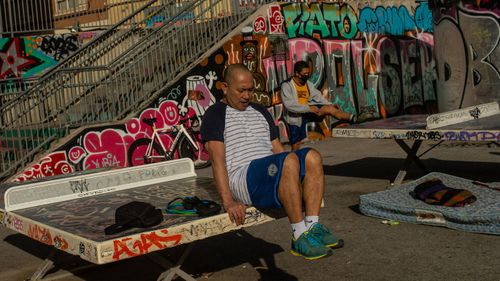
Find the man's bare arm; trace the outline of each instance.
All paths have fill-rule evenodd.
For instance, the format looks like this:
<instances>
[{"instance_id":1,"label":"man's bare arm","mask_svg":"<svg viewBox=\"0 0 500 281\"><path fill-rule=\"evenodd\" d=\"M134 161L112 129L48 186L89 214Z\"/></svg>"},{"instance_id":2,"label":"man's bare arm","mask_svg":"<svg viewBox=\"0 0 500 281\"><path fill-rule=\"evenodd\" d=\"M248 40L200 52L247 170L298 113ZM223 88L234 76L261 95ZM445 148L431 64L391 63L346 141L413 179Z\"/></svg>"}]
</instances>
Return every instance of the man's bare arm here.
<instances>
[{"instance_id":1,"label":"man's bare arm","mask_svg":"<svg viewBox=\"0 0 500 281\"><path fill-rule=\"evenodd\" d=\"M275 154L280 153L285 151L285 150L283 146L279 140L279 138L276 138L271 142L272 146L272 152Z\"/></svg>"},{"instance_id":2,"label":"man's bare arm","mask_svg":"<svg viewBox=\"0 0 500 281\"><path fill-rule=\"evenodd\" d=\"M225 150L224 143L219 141L208 141L205 145L205 147L209 153L212 165L213 173L214 178L218 192L221 197L224 208L230 217L231 221L239 225L244 223L246 212L246 206L240 202L234 201L229 185L229 179L225 161Z\"/></svg>"}]
</instances>

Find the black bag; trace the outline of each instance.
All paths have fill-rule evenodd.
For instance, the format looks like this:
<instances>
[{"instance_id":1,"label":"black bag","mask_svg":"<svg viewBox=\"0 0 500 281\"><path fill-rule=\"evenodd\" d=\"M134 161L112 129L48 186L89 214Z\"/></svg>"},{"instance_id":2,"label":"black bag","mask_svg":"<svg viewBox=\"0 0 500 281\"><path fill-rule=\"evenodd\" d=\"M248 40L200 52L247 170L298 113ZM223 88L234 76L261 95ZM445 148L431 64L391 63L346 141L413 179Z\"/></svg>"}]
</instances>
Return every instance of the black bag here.
<instances>
[{"instance_id":1,"label":"black bag","mask_svg":"<svg viewBox=\"0 0 500 281\"><path fill-rule=\"evenodd\" d=\"M112 225L105 228L105 234L108 235L115 234L120 232L134 227L143 228L149 227L157 225L163 221L163 215L161 210L157 209L152 205L145 202L133 201L128 203L117 208L115 214L115 224Z\"/></svg>"}]
</instances>

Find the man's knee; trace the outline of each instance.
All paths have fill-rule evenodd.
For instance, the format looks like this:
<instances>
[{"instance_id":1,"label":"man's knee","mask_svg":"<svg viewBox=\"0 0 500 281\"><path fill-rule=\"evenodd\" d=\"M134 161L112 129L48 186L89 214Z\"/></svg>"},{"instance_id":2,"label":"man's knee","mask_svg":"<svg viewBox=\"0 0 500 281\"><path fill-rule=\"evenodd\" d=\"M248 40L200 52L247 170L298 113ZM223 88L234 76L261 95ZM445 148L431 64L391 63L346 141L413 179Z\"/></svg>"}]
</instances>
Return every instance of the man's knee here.
<instances>
[{"instance_id":1,"label":"man's knee","mask_svg":"<svg viewBox=\"0 0 500 281\"><path fill-rule=\"evenodd\" d=\"M322 158L320 153L316 150L312 148L308 151L308 152L306 156L306 166L313 166L322 165Z\"/></svg>"},{"instance_id":2,"label":"man's knee","mask_svg":"<svg viewBox=\"0 0 500 281\"><path fill-rule=\"evenodd\" d=\"M291 152L285 157L285 159L283 165L285 169L290 169L299 171L298 170L299 167L300 169L300 164L298 156L295 153Z\"/></svg>"}]
</instances>

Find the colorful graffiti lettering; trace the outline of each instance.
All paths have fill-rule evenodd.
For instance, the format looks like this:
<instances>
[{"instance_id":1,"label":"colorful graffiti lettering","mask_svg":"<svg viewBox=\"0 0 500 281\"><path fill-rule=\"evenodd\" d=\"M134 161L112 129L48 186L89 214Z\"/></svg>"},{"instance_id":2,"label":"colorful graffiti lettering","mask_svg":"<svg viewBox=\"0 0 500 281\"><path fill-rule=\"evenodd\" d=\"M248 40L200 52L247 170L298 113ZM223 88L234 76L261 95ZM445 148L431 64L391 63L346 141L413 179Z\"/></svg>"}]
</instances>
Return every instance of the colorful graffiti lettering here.
<instances>
[{"instance_id":1,"label":"colorful graffiti lettering","mask_svg":"<svg viewBox=\"0 0 500 281\"><path fill-rule=\"evenodd\" d=\"M161 230L157 232L151 232L147 234L141 234L139 239L126 238L119 240L113 240L114 247L113 260L120 260L124 254L127 257L132 257L141 255L145 254L149 252L153 249L163 249L168 247L172 247L178 245L182 238L180 234L173 235L169 235L167 230Z\"/></svg>"},{"instance_id":2,"label":"colorful graffiti lettering","mask_svg":"<svg viewBox=\"0 0 500 281\"><path fill-rule=\"evenodd\" d=\"M123 131L112 129L106 129L101 132L90 132L85 135L82 142L83 146L82 149L86 151L87 155L83 161L83 169L86 170L107 167L126 167L126 153L128 147L133 140L131 136L124 134Z\"/></svg>"},{"instance_id":3,"label":"colorful graffiti lettering","mask_svg":"<svg viewBox=\"0 0 500 281\"><path fill-rule=\"evenodd\" d=\"M29 228L28 232L28 236L33 239L48 245L52 245L53 244L52 240L52 236L48 228L45 228L38 225L30 225Z\"/></svg>"},{"instance_id":4,"label":"colorful graffiti lettering","mask_svg":"<svg viewBox=\"0 0 500 281\"><path fill-rule=\"evenodd\" d=\"M424 100L423 88L425 84L425 100L435 101L436 99L433 82L436 78L433 71L433 61L428 61L431 59L427 42L418 40L402 40L396 41L389 37L382 37L368 40L322 40L322 48L315 40L307 38L288 39L290 57L292 58L286 65L282 66L270 59L265 59L266 72L269 80L277 79L281 67L285 68L290 72L292 63L298 60L311 60L313 65L311 80L317 88L321 88L325 80L328 85L332 101L337 104L345 111L353 113L369 112L378 115L378 93L380 93L382 105L386 107L384 111L393 116L402 108L407 108L414 105L422 105ZM275 86L279 82L267 81ZM420 58L422 52L425 59ZM418 74L425 73L426 77ZM301 54L300 58L295 54ZM400 99L403 95L405 100Z\"/></svg>"},{"instance_id":5,"label":"colorful graffiti lettering","mask_svg":"<svg viewBox=\"0 0 500 281\"><path fill-rule=\"evenodd\" d=\"M412 17L406 6L394 7L396 6L387 7L379 6L375 8L367 7L362 9L359 14L359 18L358 27L361 32L372 33L376 33L382 35L404 35L405 32L410 31L414 31L418 28L422 32L432 32L432 14L426 2L423 2L416 8L414 17Z\"/></svg>"},{"instance_id":6,"label":"colorful graffiti lettering","mask_svg":"<svg viewBox=\"0 0 500 281\"><path fill-rule=\"evenodd\" d=\"M493 132L487 131L473 132L465 131L461 131L459 132L445 132L443 135L446 140L455 141L500 141L500 133Z\"/></svg>"},{"instance_id":7,"label":"colorful graffiti lettering","mask_svg":"<svg viewBox=\"0 0 500 281\"><path fill-rule=\"evenodd\" d=\"M435 56L438 63L437 67L438 77L438 90L440 94L439 105L440 111L448 111L500 99L500 70L499 54L500 30L499 17L491 13L479 12L458 8L452 17L447 13L442 15L435 29Z\"/></svg>"},{"instance_id":8,"label":"colorful graffiti lettering","mask_svg":"<svg viewBox=\"0 0 500 281\"><path fill-rule=\"evenodd\" d=\"M304 36L313 37L317 35L321 38L339 38L352 39L356 36L358 31L357 22L357 18L354 10L349 4L331 3L314 3L312 4L302 3L286 4L282 5L283 15L287 33L289 38L304 37Z\"/></svg>"}]
</instances>

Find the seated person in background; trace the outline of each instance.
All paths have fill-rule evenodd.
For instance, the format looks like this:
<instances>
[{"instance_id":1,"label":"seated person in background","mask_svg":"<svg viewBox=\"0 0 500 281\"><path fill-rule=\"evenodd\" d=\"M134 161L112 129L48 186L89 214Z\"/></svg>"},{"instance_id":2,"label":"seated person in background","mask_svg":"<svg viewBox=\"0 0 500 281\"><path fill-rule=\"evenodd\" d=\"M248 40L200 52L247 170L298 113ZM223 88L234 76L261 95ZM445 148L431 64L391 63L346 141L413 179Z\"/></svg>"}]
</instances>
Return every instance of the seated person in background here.
<instances>
[{"instance_id":1,"label":"seated person in background","mask_svg":"<svg viewBox=\"0 0 500 281\"><path fill-rule=\"evenodd\" d=\"M224 77L223 90L223 100L209 107L204 116L201 128L202 140L210 156L215 182L224 207L231 221L239 225L245 223L246 209L249 204L259 208L283 208L291 224L292 232L292 253L310 259L317 259L332 254L331 248L343 247L343 241L337 238L323 225L319 223L320 208L324 192L324 176L321 156L315 149L306 148L293 152L285 152L279 140L277 128L272 117L264 107L249 102L255 88L252 73L243 65L235 64L227 67Z\"/></svg>"},{"instance_id":2,"label":"seated person in background","mask_svg":"<svg viewBox=\"0 0 500 281\"><path fill-rule=\"evenodd\" d=\"M307 136L306 125L309 122L321 121L322 117L326 115L330 115L337 119L351 122L356 122L356 115L351 114L340 110L338 106L333 104L323 97L320 91L316 89L312 83L307 80L311 77L308 63L304 61L298 61L294 66L294 74L291 79L282 83L281 88L281 97L284 107L286 108L285 119L288 125L290 135L289 140L293 150L299 149L302 142Z\"/></svg>"}]
</instances>

